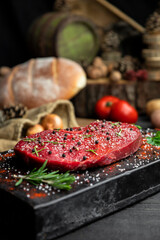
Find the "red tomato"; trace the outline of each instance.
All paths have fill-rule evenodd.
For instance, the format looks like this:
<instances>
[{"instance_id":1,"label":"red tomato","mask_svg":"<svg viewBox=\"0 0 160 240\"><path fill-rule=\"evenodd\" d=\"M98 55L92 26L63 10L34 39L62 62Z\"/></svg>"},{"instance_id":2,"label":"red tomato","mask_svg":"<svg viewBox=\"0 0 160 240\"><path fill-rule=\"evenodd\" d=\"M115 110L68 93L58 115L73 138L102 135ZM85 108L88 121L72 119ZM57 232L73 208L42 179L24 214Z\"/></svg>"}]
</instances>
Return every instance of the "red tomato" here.
<instances>
[{"instance_id":1,"label":"red tomato","mask_svg":"<svg viewBox=\"0 0 160 240\"><path fill-rule=\"evenodd\" d=\"M111 109L112 105L117 102L120 101L119 98L118 98L114 96L105 96L103 97L97 101L96 105L95 106L95 112L98 117L98 118L103 119L108 119L109 117L109 116Z\"/></svg>"},{"instance_id":2,"label":"red tomato","mask_svg":"<svg viewBox=\"0 0 160 240\"><path fill-rule=\"evenodd\" d=\"M113 121L117 121L129 123L135 123L137 121L138 117L138 113L135 108L130 105L127 101L121 100L119 101L113 105L110 113L110 119Z\"/></svg>"}]
</instances>

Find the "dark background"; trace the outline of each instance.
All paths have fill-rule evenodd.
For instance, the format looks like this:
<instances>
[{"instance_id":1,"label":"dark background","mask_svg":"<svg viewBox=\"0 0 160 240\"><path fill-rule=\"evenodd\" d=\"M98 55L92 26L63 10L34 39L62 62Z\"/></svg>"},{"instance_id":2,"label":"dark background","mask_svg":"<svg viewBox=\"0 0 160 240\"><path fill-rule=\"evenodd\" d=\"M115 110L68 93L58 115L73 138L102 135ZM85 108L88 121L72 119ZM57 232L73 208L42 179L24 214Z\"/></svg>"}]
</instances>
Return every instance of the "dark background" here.
<instances>
[{"instance_id":1,"label":"dark background","mask_svg":"<svg viewBox=\"0 0 160 240\"><path fill-rule=\"evenodd\" d=\"M23 62L27 60L32 57L28 49L26 42L27 32L29 27L33 21L35 19L42 14L53 10L54 0L4 0L6 1L1 1L0 6L0 32L1 30L0 39L0 67L5 65L11 67L15 65ZM158 0L141 0L137 1L133 0L127 1L129 0L110 0L110 2L126 13L128 15L133 18L139 23L144 26L147 18L156 8L158 5Z\"/></svg>"}]
</instances>

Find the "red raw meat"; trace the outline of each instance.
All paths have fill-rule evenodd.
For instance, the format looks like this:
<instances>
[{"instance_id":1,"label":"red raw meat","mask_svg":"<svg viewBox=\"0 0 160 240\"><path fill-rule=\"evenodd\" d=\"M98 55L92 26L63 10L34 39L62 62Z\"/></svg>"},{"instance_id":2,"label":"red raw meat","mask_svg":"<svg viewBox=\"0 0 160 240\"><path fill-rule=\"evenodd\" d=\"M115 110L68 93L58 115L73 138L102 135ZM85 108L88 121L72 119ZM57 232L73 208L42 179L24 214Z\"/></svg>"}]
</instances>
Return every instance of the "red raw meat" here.
<instances>
[{"instance_id":1,"label":"red raw meat","mask_svg":"<svg viewBox=\"0 0 160 240\"><path fill-rule=\"evenodd\" d=\"M88 168L107 165L124 158L136 152L142 143L142 137L141 133L137 127L133 125L125 123L116 123L98 120L85 127L79 128L74 128L59 130L48 130L29 136L18 142L14 149L17 156L21 158L29 164L39 165L38 166L43 164L45 160L48 160L47 167L51 169L58 169L62 171L71 170L84 170ZM36 146L36 152L34 151Z\"/></svg>"}]
</instances>

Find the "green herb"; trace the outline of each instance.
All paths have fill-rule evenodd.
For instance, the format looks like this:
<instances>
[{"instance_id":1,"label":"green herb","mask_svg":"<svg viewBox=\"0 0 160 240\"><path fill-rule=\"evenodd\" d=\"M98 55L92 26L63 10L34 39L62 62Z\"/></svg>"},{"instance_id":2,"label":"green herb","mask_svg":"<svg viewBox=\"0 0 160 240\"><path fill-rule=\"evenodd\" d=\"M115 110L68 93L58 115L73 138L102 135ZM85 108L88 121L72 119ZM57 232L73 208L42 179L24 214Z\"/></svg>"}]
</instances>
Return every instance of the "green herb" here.
<instances>
[{"instance_id":1,"label":"green herb","mask_svg":"<svg viewBox=\"0 0 160 240\"><path fill-rule=\"evenodd\" d=\"M55 144L67 144L63 142L59 142L49 141L43 141L45 142Z\"/></svg>"},{"instance_id":2,"label":"green herb","mask_svg":"<svg viewBox=\"0 0 160 240\"><path fill-rule=\"evenodd\" d=\"M133 126L135 126L139 129L142 129L142 127L138 125L133 124L135 125Z\"/></svg>"},{"instance_id":3,"label":"green herb","mask_svg":"<svg viewBox=\"0 0 160 240\"><path fill-rule=\"evenodd\" d=\"M83 138L89 138L93 136L94 135L83 135Z\"/></svg>"},{"instance_id":4,"label":"green herb","mask_svg":"<svg viewBox=\"0 0 160 240\"><path fill-rule=\"evenodd\" d=\"M88 149L90 150L85 150L85 151L94 153L95 155L99 155L96 153L97 149Z\"/></svg>"},{"instance_id":5,"label":"green herb","mask_svg":"<svg viewBox=\"0 0 160 240\"><path fill-rule=\"evenodd\" d=\"M25 141L32 142L33 141L34 142L38 139L36 138L26 138L22 140Z\"/></svg>"},{"instance_id":6,"label":"green herb","mask_svg":"<svg viewBox=\"0 0 160 240\"><path fill-rule=\"evenodd\" d=\"M155 146L160 146L160 131L157 131L155 136L151 137L147 137L147 143L148 143Z\"/></svg>"},{"instance_id":7,"label":"green herb","mask_svg":"<svg viewBox=\"0 0 160 240\"><path fill-rule=\"evenodd\" d=\"M46 167L47 163L47 159L39 169L34 169L27 175L12 175L16 178L21 178L16 182L15 186L17 186L21 184L23 180L26 180L32 184L36 185L41 183L45 183L54 187L58 189L70 190L71 188L71 184L75 181L75 177L74 176L69 174L69 172L63 173L65 174L61 174L57 173L60 171L55 171L48 173L47 174L47 169Z\"/></svg>"},{"instance_id":8,"label":"green herb","mask_svg":"<svg viewBox=\"0 0 160 240\"><path fill-rule=\"evenodd\" d=\"M117 122L115 123L111 123L112 126L116 126L121 122Z\"/></svg>"},{"instance_id":9,"label":"green herb","mask_svg":"<svg viewBox=\"0 0 160 240\"><path fill-rule=\"evenodd\" d=\"M61 128L56 128L58 129L54 129L55 131L59 132Z\"/></svg>"},{"instance_id":10,"label":"green herb","mask_svg":"<svg viewBox=\"0 0 160 240\"><path fill-rule=\"evenodd\" d=\"M32 152L34 155L34 153L38 156L40 155L37 153L43 150L47 148L44 148L37 150L37 147L35 145L34 150L36 152Z\"/></svg>"},{"instance_id":11,"label":"green herb","mask_svg":"<svg viewBox=\"0 0 160 240\"><path fill-rule=\"evenodd\" d=\"M122 129L121 128L119 132L117 132L115 133L119 136L121 136Z\"/></svg>"}]
</instances>

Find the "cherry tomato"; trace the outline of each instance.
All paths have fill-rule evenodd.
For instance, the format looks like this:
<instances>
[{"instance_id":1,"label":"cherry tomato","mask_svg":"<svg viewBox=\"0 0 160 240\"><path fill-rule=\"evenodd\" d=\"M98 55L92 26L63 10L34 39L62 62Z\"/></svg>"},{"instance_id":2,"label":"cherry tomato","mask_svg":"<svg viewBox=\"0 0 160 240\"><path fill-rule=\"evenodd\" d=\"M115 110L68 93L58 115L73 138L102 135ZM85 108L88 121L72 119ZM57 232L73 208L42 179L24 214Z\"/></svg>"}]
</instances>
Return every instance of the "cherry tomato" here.
<instances>
[{"instance_id":1,"label":"cherry tomato","mask_svg":"<svg viewBox=\"0 0 160 240\"><path fill-rule=\"evenodd\" d=\"M135 108L130 105L127 101L121 100L119 101L112 106L110 114L110 119L113 121L117 121L129 123L135 123L137 121L138 117L138 113Z\"/></svg>"},{"instance_id":2,"label":"cherry tomato","mask_svg":"<svg viewBox=\"0 0 160 240\"><path fill-rule=\"evenodd\" d=\"M98 100L95 106L95 112L98 117L98 118L103 119L109 119L109 115L111 110L112 105L117 102L120 101L118 97L117 99L117 97L108 95L109 96L105 96Z\"/></svg>"}]
</instances>

